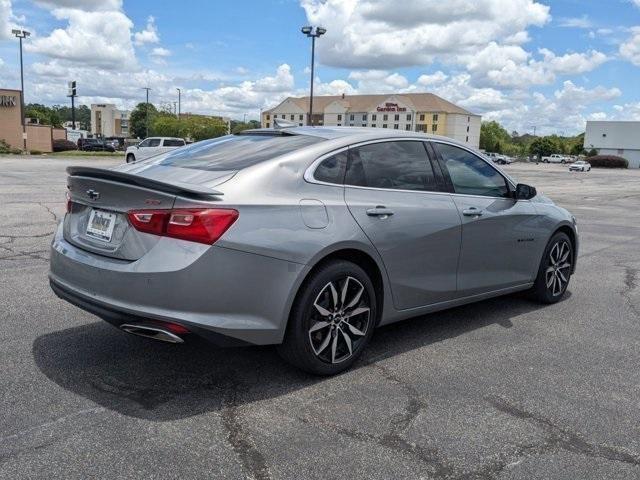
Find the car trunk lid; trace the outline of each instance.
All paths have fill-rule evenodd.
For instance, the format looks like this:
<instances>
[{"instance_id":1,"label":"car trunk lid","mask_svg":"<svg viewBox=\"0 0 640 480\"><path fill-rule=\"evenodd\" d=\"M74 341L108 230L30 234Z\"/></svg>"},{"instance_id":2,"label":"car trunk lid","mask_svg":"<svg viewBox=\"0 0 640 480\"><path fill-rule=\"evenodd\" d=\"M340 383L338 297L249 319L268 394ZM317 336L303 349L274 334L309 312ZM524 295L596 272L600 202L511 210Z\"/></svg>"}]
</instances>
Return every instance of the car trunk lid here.
<instances>
[{"instance_id":1,"label":"car trunk lid","mask_svg":"<svg viewBox=\"0 0 640 480\"><path fill-rule=\"evenodd\" d=\"M161 167L162 171L158 169L106 169L91 167L68 167L68 185L71 209L65 217L63 229L65 239L74 245L90 252L127 261L133 261L139 259L159 241L160 237L139 231L132 227L127 214L130 210L151 209L171 209L178 197L202 201L220 200L223 193L212 187L232 177L235 172L209 172L214 175L199 176L196 181L192 172L183 173L179 167Z\"/></svg>"}]
</instances>

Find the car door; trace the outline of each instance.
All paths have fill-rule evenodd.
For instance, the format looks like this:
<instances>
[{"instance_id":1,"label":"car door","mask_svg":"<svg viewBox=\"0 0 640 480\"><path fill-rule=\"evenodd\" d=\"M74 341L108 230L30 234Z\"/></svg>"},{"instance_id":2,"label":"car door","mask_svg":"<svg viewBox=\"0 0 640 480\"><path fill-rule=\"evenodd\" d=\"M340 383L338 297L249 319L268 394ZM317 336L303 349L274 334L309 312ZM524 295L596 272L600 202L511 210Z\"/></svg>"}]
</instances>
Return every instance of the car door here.
<instances>
[{"instance_id":1,"label":"car door","mask_svg":"<svg viewBox=\"0 0 640 480\"><path fill-rule=\"evenodd\" d=\"M456 296L456 270L459 253L461 222L451 195L444 191L438 184L433 165L428 157L425 142L413 140L376 141L350 148L347 169L345 176L345 201L352 215L380 254L387 272L396 309L409 309L448 300Z\"/></svg>"},{"instance_id":2,"label":"car door","mask_svg":"<svg viewBox=\"0 0 640 480\"><path fill-rule=\"evenodd\" d=\"M458 210L462 223L462 237L457 281L459 296L467 296L528 283L535 277L538 261L538 244L544 241L539 235L539 220L533 205L529 200L515 200L513 185L491 164L467 149L447 143L433 142L441 168L451 188L453 200Z\"/></svg>"}]
</instances>

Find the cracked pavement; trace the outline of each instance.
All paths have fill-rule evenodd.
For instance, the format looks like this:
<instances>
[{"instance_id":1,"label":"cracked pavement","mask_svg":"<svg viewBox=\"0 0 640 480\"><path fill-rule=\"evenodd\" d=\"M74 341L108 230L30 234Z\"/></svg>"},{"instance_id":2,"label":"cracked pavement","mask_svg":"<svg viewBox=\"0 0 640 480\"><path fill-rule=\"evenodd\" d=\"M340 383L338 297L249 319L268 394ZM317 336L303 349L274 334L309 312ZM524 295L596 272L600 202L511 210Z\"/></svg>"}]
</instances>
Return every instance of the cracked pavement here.
<instances>
[{"instance_id":1,"label":"cracked pavement","mask_svg":"<svg viewBox=\"0 0 640 480\"><path fill-rule=\"evenodd\" d=\"M379 329L361 361L350 371L335 378L313 378L284 364L270 347L219 349L197 342L176 347L126 335L55 297L47 285L50 236L64 211L65 167L72 164L111 165L115 160L0 157L0 364L0 478L142 478L321 479L327 478L416 479L640 479L640 213L640 171L605 171L570 174L560 165L510 165L505 169L524 183L530 183L577 215L582 242L578 267L565 300L553 306L536 305L518 294L422 317Z\"/></svg>"}]
</instances>

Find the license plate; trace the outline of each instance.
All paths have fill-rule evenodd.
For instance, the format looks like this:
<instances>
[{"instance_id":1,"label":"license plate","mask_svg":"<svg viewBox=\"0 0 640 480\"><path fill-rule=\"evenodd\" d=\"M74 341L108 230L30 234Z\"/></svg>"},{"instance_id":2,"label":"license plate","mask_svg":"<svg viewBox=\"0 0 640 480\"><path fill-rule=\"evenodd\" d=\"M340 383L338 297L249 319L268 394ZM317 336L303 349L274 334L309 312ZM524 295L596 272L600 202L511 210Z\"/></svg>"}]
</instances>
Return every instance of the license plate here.
<instances>
[{"instance_id":1,"label":"license plate","mask_svg":"<svg viewBox=\"0 0 640 480\"><path fill-rule=\"evenodd\" d=\"M116 222L116 214L100 210L92 209L87 226L86 233L89 236L106 242L110 242Z\"/></svg>"}]
</instances>

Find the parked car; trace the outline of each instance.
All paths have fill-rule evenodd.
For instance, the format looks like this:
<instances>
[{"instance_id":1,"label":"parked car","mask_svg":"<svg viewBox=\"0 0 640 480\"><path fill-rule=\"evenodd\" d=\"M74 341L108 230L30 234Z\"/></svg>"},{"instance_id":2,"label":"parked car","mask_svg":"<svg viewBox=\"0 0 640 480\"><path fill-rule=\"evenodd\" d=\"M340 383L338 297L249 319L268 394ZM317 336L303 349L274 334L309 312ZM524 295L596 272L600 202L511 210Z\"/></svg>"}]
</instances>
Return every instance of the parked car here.
<instances>
[{"instance_id":1,"label":"parked car","mask_svg":"<svg viewBox=\"0 0 640 480\"><path fill-rule=\"evenodd\" d=\"M164 153L186 145L185 139L180 138L166 137L149 137L137 145L128 147L125 153L125 158L127 163L143 160Z\"/></svg>"},{"instance_id":2,"label":"parked car","mask_svg":"<svg viewBox=\"0 0 640 480\"><path fill-rule=\"evenodd\" d=\"M578 240L575 217L528 185L517 183L477 152L453 140L411 132L361 128L297 127L282 129L260 129L203 141L137 164L124 164L110 169L82 166L68 168L68 210L52 241L49 281L59 297L103 318L125 332L173 343L183 343L198 335L218 344L279 344L278 351L289 362L314 374L334 374L351 366L369 342L375 327L431 312L517 291L527 291L540 302L555 303L563 297L577 262Z\"/></svg>"},{"instance_id":3,"label":"parked car","mask_svg":"<svg viewBox=\"0 0 640 480\"><path fill-rule=\"evenodd\" d=\"M116 151L115 147L111 144L103 140L94 138L87 138L83 139L81 149L84 151L103 151L114 152Z\"/></svg>"},{"instance_id":4,"label":"parked car","mask_svg":"<svg viewBox=\"0 0 640 480\"><path fill-rule=\"evenodd\" d=\"M569 167L569 171L583 171L581 172L590 171L591 169L591 165L587 162L582 160L578 160L570 165Z\"/></svg>"},{"instance_id":5,"label":"parked car","mask_svg":"<svg viewBox=\"0 0 640 480\"><path fill-rule=\"evenodd\" d=\"M553 154L549 156L543 156L541 161L544 163L559 163L564 164L570 161L571 161L570 158L564 155L558 154Z\"/></svg>"},{"instance_id":6,"label":"parked car","mask_svg":"<svg viewBox=\"0 0 640 480\"><path fill-rule=\"evenodd\" d=\"M513 160L509 157L505 155L492 152L488 152L484 154L491 160L495 163L504 165L505 164L509 164L513 162Z\"/></svg>"}]
</instances>

